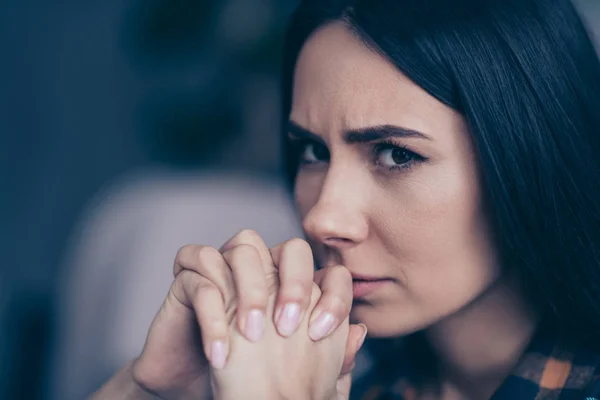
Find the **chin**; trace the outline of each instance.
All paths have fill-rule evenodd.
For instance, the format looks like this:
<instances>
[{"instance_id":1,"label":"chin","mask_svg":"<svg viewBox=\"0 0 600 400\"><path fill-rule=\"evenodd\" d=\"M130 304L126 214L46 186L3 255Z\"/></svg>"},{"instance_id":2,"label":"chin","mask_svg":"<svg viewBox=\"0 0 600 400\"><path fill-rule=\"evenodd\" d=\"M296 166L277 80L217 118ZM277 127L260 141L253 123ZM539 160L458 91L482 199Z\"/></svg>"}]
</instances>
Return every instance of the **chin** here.
<instances>
[{"instance_id":1,"label":"chin","mask_svg":"<svg viewBox=\"0 0 600 400\"><path fill-rule=\"evenodd\" d=\"M395 315L394 311L386 310L380 310L375 306L363 304L353 306L350 316L351 323L362 323L366 325L368 330L368 336L372 338L392 338L405 336L424 329L432 325L435 321L427 321L422 318L411 318L411 314L416 316L417 313L404 312L402 315Z\"/></svg>"}]
</instances>

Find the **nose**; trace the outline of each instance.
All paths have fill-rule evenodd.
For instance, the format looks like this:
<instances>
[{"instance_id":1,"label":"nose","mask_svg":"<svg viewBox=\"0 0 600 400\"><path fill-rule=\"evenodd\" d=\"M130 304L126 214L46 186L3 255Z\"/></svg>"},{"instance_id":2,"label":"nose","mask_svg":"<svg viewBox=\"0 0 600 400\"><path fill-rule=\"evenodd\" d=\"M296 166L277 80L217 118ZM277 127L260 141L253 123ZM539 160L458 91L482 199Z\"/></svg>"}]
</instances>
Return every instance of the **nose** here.
<instances>
[{"instance_id":1,"label":"nose","mask_svg":"<svg viewBox=\"0 0 600 400\"><path fill-rule=\"evenodd\" d=\"M352 247L362 242L368 237L369 231L366 205L369 191L361 189L357 179L352 179L352 174L345 174L341 171L330 170L324 180L316 202L310 209L303 219L303 227L307 236L312 240L333 248L339 249Z\"/></svg>"}]
</instances>

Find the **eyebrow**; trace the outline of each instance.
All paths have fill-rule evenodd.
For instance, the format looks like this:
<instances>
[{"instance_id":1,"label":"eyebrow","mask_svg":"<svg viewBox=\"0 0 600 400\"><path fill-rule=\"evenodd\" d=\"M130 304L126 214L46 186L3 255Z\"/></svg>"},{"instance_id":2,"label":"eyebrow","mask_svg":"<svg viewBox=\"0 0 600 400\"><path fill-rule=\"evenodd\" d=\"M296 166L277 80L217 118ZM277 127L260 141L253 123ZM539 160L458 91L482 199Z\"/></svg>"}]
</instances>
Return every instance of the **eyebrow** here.
<instances>
[{"instance_id":1,"label":"eyebrow","mask_svg":"<svg viewBox=\"0 0 600 400\"><path fill-rule=\"evenodd\" d=\"M369 143L393 137L402 138L417 138L432 141L431 137L421 132L415 130L393 125L379 125L363 128L350 130L344 133L344 141L349 144ZM302 127L298 124L290 120L287 125L287 130L293 137L313 140L322 143L323 139L318 135Z\"/></svg>"}]
</instances>

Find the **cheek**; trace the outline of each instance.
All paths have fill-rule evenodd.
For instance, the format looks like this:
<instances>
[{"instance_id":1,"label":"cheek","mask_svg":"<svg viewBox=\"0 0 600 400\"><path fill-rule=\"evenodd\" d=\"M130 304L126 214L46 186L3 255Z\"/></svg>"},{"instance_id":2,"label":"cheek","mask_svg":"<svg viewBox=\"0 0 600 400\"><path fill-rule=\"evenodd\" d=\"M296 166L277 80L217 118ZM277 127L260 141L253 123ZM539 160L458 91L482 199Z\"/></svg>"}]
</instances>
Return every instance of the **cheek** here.
<instances>
[{"instance_id":1,"label":"cheek","mask_svg":"<svg viewBox=\"0 0 600 400\"><path fill-rule=\"evenodd\" d=\"M477 179L469 173L465 174L460 170L453 170L443 165L426 167L420 170L414 171L413 175L402 178L384 187L382 199L385 204L378 207L378 216L386 232L394 235L399 234L413 238L410 242L419 243L425 246L432 244L431 240L446 242L451 239L450 234L469 228L480 213L480 199Z\"/></svg>"},{"instance_id":2,"label":"cheek","mask_svg":"<svg viewBox=\"0 0 600 400\"><path fill-rule=\"evenodd\" d=\"M435 281L440 283L463 280L466 285L468 280L480 281L493 272L490 261L494 258L482 210L478 177L468 165L437 165L415 172L413 177L408 177L394 186L388 187L382 204L377 208L381 211L377 217L380 222L381 230L380 234L388 248L405 268L404 274L415 283L425 281L430 288Z\"/></svg>"},{"instance_id":3,"label":"cheek","mask_svg":"<svg viewBox=\"0 0 600 400\"><path fill-rule=\"evenodd\" d=\"M381 324L382 333L392 328L384 323L398 308L403 310L398 319L402 324L393 328L402 331L425 326L457 311L474 300L498 278L499 273L493 248L481 208L479 181L471 168L452 168L441 166L431 166L429 171L402 179L392 186L384 187L378 198L378 214L374 216L372 227L377 227L378 240L381 246L376 253L387 254L386 264L391 265L404 286L370 323Z\"/></svg>"}]
</instances>

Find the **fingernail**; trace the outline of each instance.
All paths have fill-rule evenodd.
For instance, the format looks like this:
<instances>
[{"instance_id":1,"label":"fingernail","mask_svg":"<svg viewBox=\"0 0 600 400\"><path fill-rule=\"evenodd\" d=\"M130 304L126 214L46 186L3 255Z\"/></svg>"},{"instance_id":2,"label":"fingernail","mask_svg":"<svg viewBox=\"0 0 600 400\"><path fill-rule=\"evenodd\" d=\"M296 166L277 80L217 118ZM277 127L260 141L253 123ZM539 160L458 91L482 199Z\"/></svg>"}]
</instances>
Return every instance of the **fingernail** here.
<instances>
[{"instance_id":1,"label":"fingernail","mask_svg":"<svg viewBox=\"0 0 600 400\"><path fill-rule=\"evenodd\" d=\"M247 316L245 330L245 335L250 341L255 342L259 341L262 335L263 329L263 314L261 310L251 310Z\"/></svg>"},{"instance_id":2,"label":"fingernail","mask_svg":"<svg viewBox=\"0 0 600 400\"><path fill-rule=\"evenodd\" d=\"M296 329L298 325L300 316L300 308L299 304L295 303L290 303L285 305L279 317L278 324L278 330L280 334L284 336L288 336L292 334Z\"/></svg>"},{"instance_id":3,"label":"fingernail","mask_svg":"<svg viewBox=\"0 0 600 400\"><path fill-rule=\"evenodd\" d=\"M362 336L359 340L357 346L357 351L361 349L362 345L363 345L367 335L368 331L366 325L362 324L358 324L363 327L363 330L364 332Z\"/></svg>"},{"instance_id":4,"label":"fingernail","mask_svg":"<svg viewBox=\"0 0 600 400\"><path fill-rule=\"evenodd\" d=\"M223 341L217 340L212 343L211 350L211 365L216 369L221 369L225 366L226 358L226 352L225 345Z\"/></svg>"},{"instance_id":5,"label":"fingernail","mask_svg":"<svg viewBox=\"0 0 600 400\"><path fill-rule=\"evenodd\" d=\"M311 325L309 331L309 335L312 340L316 341L321 339L327 335L333 329L335 322L335 318L332 314L327 312L323 312Z\"/></svg>"}]
</instances>

